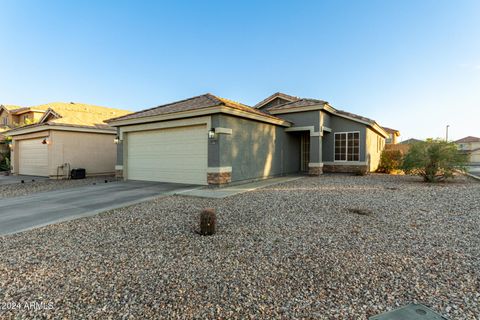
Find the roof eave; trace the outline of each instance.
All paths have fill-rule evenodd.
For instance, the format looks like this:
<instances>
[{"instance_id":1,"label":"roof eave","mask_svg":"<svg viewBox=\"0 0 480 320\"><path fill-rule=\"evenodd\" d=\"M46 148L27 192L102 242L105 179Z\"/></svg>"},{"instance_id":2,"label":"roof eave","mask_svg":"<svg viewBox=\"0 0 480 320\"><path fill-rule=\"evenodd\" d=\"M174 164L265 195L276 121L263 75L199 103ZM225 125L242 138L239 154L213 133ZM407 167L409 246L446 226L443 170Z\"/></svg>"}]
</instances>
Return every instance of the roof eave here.
<instances>
[{"instance_id":1,"label":"roof eave","mask_svg":"<svg viewBox=\"0 0 480 320\"><path fill-rule=\"evenodd\" d=\"M8 136L13 136L11 137L27 134L33 133L41 131L50 130L54 129L55 130L69 131L84 132L111 133L115 133L115 128L103 128L92 126L86 126L56 123L52 124L53 123L40 123L42 124L37 124L18 128L10 130L5 132Z\"/></svg>"}]
</instances>

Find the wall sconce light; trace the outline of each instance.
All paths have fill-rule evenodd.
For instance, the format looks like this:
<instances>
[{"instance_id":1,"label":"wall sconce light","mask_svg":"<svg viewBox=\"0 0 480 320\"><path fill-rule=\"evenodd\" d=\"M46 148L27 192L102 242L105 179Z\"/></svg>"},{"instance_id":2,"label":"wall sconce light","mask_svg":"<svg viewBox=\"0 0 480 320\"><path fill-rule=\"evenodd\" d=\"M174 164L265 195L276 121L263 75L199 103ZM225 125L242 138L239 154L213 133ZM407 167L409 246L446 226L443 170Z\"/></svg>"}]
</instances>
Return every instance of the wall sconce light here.
<instances>
[{"instance_id":1,"label":"wall sconce light","mask_svg":"<svg viewBox=\"0 0 480 320\"><path fill-rule=\"evenodd\" d=\"M7 141L7 144L11 151L12 149L13 151L13 144L10 140L8 143Z\"/></svg>"},{"instance_id":2,"label":"wall sconce light","mask_svg":"<svg viewBox=\"0 0 480 320\"><path fill-rule=\"evenodd\" d=\"M210 139L214 139L215 137L215 128L213 128L209 130L208 133L208 138Z\"/></svg>"},{"instance_id":3,"label":"wall sconce light","mask_svg":"<svg viewBox=\"0 0 480 320\"><path fill-rule=\"evenodd\" d=\"M114 143L117 144L121 143L120 142L119 136L116 136L114 139Z\"/></svg>"},{"instance_id":4,"label":"wall sconce light","mask_svg":"<svg viewBox=\"0 0 480 320\"><path fill-rule=\"evenodd\" d=\"M42 139L44 140L40 143L45 144L49 144L50 143L48 139L49 138L44 138L46 139Z\"/></svg>"}]
</instances>

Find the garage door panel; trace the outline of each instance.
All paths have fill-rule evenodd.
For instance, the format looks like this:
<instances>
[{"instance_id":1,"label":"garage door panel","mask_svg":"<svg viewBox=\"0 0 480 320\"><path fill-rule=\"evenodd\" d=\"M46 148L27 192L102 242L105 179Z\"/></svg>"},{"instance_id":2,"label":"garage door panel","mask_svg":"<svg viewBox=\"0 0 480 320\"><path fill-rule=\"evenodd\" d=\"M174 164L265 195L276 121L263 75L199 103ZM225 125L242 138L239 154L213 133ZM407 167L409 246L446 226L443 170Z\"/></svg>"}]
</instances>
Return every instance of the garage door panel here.
<instances>
[{"instance_id":1,"label":"garage door panel","mask_svg":"<svg viewBox=\"0 0 480 320\"><path fill-rule=\"evenodd\" d=\"M197 126L174 128L150 131L128 133L128 148L127 152L128 156L127 161L128 179L196 184L206 184L207 154L207 132L206 125Z\"/></svg>"},{"instance_id":2,"label":"garage door panel","mask_svg":"<svg viewBox=\"0 0 480 320\"><path fill-rule=\"evenodd\" d=\"M28 175L45 176L49 176L48 169L48 144L42 144L43 138L39 139L35 139L21 140L17 143L19 143L18 153L19 165L19 174Z\"/></svg>"}]
</instances>

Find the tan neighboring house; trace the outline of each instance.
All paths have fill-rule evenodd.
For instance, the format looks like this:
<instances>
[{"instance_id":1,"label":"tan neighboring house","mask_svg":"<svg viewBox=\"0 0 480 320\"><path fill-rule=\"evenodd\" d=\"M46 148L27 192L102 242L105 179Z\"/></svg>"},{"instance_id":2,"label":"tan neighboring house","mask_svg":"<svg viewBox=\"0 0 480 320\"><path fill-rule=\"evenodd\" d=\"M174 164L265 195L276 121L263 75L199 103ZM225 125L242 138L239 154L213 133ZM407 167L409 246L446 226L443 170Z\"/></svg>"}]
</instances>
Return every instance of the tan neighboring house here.
<instances>
[{"instance_id":1,"label":"tan neighboring house","mask_svg":"<svg viewBox=\"0 0 480 320\"><path fill-rule=\"evenodd\" d=\"M8 135L12 137L12 173L25 175L46 176L52 178L66 178L72 168L85 168L88 176L113 174L115 169L116 155L116 146L114 142L116 135L116 130L106 124L104 120L114 117L128 115L129 111L78 103L63 103L51 103L31 108L35 110L46 110L37 123L20 127L7 131Z\"/></svg>"},{"instance_id":2,"label":"tan neighboring house","mask_svg":"<svg viewBox=\"0 0 480 320\"><path fill-rule=\"evenodd\" d=\"M38 122L42 117L48 107L44 106L32 107L23 107L11 105L0 105L0 133L15 128L34 123ZM5 140L5 135L1 134L0 140Z\"/></svg>"},{"instance_id":3,"label":"tan neighboring house","mask_svg":"<svg viewBox=\"0 0 480 320\"><path fill-rule=\"evenodd\" d=\"M400 131L398 130L386 127L382 127L388 134L389 138L385 139L385 143L388 144L397 144L400 136Z\"/></svg>"},{"instance_id":4,"label":"tan neighboring house","mask_svg":"<svg viewBox=\"0 0 480 320\"><path fill-rule=\"evenodd\" d=\"M459 150L465 153L469 154L469 161L474 164L480 164L480 138L472 136L468 136L463 138L456 141L455 142L458 146Z\"/></svg>"}]
</instances>

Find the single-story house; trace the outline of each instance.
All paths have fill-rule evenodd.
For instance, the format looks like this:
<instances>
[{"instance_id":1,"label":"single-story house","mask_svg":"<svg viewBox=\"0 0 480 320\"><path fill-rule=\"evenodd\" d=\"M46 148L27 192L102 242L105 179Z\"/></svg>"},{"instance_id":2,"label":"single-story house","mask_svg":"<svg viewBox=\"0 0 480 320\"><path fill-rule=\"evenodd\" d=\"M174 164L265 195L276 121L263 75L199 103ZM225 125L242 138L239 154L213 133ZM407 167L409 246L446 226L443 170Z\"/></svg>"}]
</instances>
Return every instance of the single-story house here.
<instances>
[{"instance_id":1,"label":"single-story house","mask_svg":"<svg viewBox=\"0 0 480 320\"><path fill-rule=\"evenodd\" d=\"M116 172L125 179L184 183L204 185L221 185L233 182L258 179L300 172L318 175L324 172L351 172L376 170L388 133L373 120L334 108L322 100L299 98L277 92L253 107L209 94L202 95L111 119L105 122L118 129L118 148Z\"/></svg>"},{"instance_id":2,"label":"single-story house","mask_svg":"<svg viewBox=\"0 0 480 320\"><path fill-rule=\"evenodd\" d=\"M106 124L104 120L114 117L126 115L131 112L122 110L70 102L72 103L52 103L42 106L38 109L46 107L45 113L37 123L9 130L7 134L12 137L11 152L12 173L25 175L46 176L52 178L60 178L67 177L72 168L85 168L88 176L114 174L116 158L116 146L114 142L116 135L116 130Z\"/></svg>"}]
</instances>

